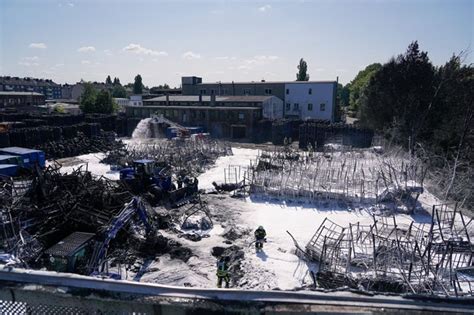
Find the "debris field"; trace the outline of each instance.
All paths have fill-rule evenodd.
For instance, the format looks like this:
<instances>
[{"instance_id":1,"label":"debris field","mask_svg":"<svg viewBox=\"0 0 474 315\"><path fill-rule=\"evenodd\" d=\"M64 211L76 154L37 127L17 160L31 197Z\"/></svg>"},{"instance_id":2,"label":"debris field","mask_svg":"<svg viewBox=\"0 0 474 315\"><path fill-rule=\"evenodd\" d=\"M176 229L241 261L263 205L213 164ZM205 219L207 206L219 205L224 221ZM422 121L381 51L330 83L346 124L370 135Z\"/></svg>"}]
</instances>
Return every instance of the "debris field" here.
<instances>
[{"instance_id":1,"label":"debris field","mask_svg":"<svg viewBox=\"0 0 474 315\"><path fill-rule=\"evenodd\" d=\"M44 170L36 169L20 178L2 178L0 182L2 263L25 268L44 269L120 279L183 286L216 287L216 260L224 255L228 259L232 287L269 290L346 290L464 297L474 295L473 222L454 204L444 204L426 190L423 184L426 171L421 163L401 151L378 148L356 149L327 145L323 148L302 150L289 146L244 148L208 139L192 140L130 139L108 151L49 162ZM121 175L137 161L153 161L161 181L139 189ZM253 232L260 224L267 230L267 239L262 252L255 253ZM62 252L57 250L61 240L72 245ZM73 237L75 232L88 233L82 242ZM170 188L159 186L169 178Z\"/></svg>"}]
</instances>

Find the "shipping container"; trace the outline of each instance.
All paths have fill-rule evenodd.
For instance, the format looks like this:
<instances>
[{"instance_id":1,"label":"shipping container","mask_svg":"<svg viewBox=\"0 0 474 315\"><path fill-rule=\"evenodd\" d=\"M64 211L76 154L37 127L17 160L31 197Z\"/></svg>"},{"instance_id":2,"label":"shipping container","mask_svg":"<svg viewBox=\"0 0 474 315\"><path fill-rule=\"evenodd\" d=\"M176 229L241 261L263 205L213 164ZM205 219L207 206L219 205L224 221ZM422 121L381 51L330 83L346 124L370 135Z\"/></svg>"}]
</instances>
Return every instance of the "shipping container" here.
<instances>
[{"instance_id":1,"label":"shipping container","mask_svg":"<svg viewBox=\"0 0 474 315\"><path fill-rule=\"evenodd\" d=\"M43 151L25 148L19 147L9 147L0 149L0 154L20 156L22 159L23 167L27 168L31 168L36 164L43 168L45 167L45 154Z\"/></svg>"}]
</instances>

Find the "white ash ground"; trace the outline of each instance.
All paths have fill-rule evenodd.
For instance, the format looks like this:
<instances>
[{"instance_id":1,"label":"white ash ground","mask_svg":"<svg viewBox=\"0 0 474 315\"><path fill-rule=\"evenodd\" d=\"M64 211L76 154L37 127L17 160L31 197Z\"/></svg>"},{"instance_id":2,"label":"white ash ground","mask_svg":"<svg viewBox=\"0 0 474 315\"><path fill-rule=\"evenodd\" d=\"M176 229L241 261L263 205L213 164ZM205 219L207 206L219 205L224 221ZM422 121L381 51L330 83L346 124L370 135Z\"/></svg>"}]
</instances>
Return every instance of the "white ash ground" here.
<instances>
[{"instance_id":1,"label":"white ash ground","mask_svg":"<svg viewBox=\"0 0 474 315\"><path fill-rule=\"evenodd\" d=\"M210 254L215 246L226 247L233 245L241 247L245 255L241 263L242 277L232 286L248 289L270 290L274 289L289 290L311 284L312 280L308 272L309 268L315 269L316 265L309 265L294 254L294 244L287 231L291 233L302 247L307 243L326 216L339 225L346 226L350 223L372 224L373 217L363 204L327 203L310 203L253 197L243 199L233 198L228 195L203 195L203 200L207 201L213 216L214 228L206 232L210 235L197 242L181 238L171 231L159 230L164 236L177 241L192 251L193 256L186 261L171 258L168 253L151 261L137 263L135 272L129 271L126 279L170 285L202 287L212 288L216 286L216 258ZM219 158L214 166L198 177L200 189L211 191L213 181L222 183L224 179L224 169L231 165L245 167L258 155L258 150L254 149L233 147L233 155ZM118 180L118 173L109 171L109 166L100 163L103 153L79 156L68 160L62 170L70 171L82 163L87 163L89 170L94 174ZM256 254L253 244L253 231L260 225L264 226L267 232L267 242L262 253ZM431 218L427 212L422 212L411 215L397 214L396 219L399 224L409 224L412 220L416 222L430 222ZM440 202L426 190L419 198L420 203L427 209L432 205ZM230 229L238 231L239 237L231 243L222 235Z\"/></svg>"}]
</instances>

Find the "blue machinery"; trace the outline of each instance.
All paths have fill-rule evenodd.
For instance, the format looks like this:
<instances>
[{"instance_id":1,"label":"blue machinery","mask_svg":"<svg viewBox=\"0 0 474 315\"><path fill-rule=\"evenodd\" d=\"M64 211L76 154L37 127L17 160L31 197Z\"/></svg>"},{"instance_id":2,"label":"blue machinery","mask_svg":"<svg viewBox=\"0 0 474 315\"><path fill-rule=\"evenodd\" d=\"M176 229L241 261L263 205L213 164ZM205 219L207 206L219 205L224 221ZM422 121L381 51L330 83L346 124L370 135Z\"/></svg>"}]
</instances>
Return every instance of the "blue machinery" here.
<instances>
[{"instance_id":1,"label":"blue machinery","mask_svg":"<svg viewBox=\"0 0 474 315\"><path fill-rule=\"evenodd\" d=\"M106 239L102 242L98 242L94 248L88 267L91 275L95 275L100 274L103 270L103 265L110 242L115 238L117 234L130 220L136 213L145 226L147 234L152 230L152 227L148 221L145 204L139 197L134 197L131 202L126 205L121 211L121 212L112 219L107 229L104 233Z\"/></svg>"}]
</instances>

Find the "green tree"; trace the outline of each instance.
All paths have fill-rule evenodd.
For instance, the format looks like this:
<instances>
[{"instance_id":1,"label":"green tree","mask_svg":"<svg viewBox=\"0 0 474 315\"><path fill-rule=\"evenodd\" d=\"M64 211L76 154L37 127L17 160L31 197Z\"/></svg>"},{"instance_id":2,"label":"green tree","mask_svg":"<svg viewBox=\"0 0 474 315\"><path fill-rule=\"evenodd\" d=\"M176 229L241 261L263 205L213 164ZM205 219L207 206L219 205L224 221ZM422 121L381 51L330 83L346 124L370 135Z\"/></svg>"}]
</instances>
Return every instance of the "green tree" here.
<instances>
[{"instance_id":1,"label":"green tree","mask_svg":"<svg viewBox=\"0 0 474 315\"><path fill-rule=\"evenodd\" d=\"M95 88L92 83L88 82L84 83L83 84L84 89L83 91L80 98L80 109L85 113L91 113L95 112L95 107L97 94L97 90Z\"/></svg>"},{"instance_id":2,"label":"green tree","mask_svg":"<svg viewBox=\"0 0 474 315\"><path fill-rule=\"evenodd\" d=\"M436 92L439 82L434 68L428 57L427 53L419 50L417 41L410 44L405 54L392 59L372 75L362 95L360 103L360 117L362 123L378 130L389 131L394 139L404 144L412 150L419 137L426 132L427 121L436 100Z\"/></svg>"},{"instance_id":3,"label":"green tree","mask_svg":"<svg viewBox=\"0 0 474 315\"><path fill-rule=\"evenodd\" d=\"M298 68L298 72L296 75L297 81L308 81L309 79L309 75L307 72L307 65L306 60L305 62L303 58L301 58L297 67Z\"/></svg>"},{"instance_id":4,"label":"green tree","mask_svg":"<svg viewBox=\"0 0 474 315\"><path fill-rule=\"evenodd\" d=\"M118 77L114 77L113 84L114 86L119 85L121 85L120 81Z\"/></svg>"},{"instance_id":5,"label":"green tree","mask_svg":"<svg viewBox=\"0 0 474 315\"><path fill-rule=\"evenodd\" d=\"M367 86L370 79L382 66L380 63L374 63L369 65L363 70L359 71L355 78L350 82L349 87L349 105L351 110L358 113L360 106L360 100L362 95L364 91Z\"/></svg>"},{"instance_id":6,"label":"green tree","mask_svg":"<svg viewBox=\"0 0 474 315\"><path fill-rule=\"evenodd\" d=\"M112 81L110 75L108 75L105 82L106 85L112 85Z\"/></svg>"},{"instance_id":7,"label":"green tree","mask_svg":"<svg viewBox=\"0 0 474 315\"><path fill-rule=\"evenodd\" d=\"M97 95L95 105L95 113L100 113L109 114L114 112L116 108L116 104L113 99L111 94L107 89L106 91L105 89L100 91Z\"/></svg>"},{"instance_id":8,"label":"green tree","mask_svg":"<svg viewBox=\"0 0 474 315\"><path fill-rule=\"evenodd\" d=\"M125 88L123 86L119 85L115 85L112 90L112 96L115 98L125 98L127 97L127 93Z\"/></svg>"},{"instance_id":9,"label":"green tree","mask_svg":"<svg viewBox=\"0 0 474 315\"><path fill-rule=\"evenodd\" d=\"M350 89L350 85L349 83L345 85L345 86L340 83L338 83L337 91L337 95L341 107L346 107L349 105Z\"/></svg>"},{"instance_id":10,"label":"green tree","mask_svg":"<svg viewBox=\"0 0 474 315\"><path fill-rule=\"evenodd\" d=\"M143 90L143 86L144 87L142 82L142 78L140 74L139 74L135 77L133 87L133 93L136 94L142 94Z\"/></svg>"}]
</instances>

